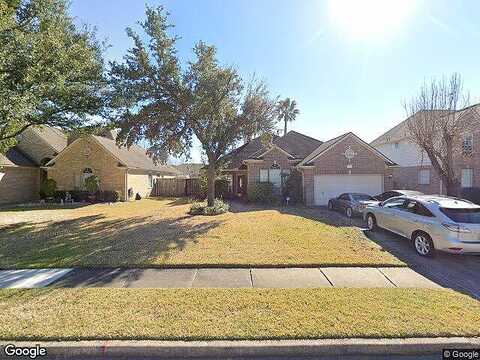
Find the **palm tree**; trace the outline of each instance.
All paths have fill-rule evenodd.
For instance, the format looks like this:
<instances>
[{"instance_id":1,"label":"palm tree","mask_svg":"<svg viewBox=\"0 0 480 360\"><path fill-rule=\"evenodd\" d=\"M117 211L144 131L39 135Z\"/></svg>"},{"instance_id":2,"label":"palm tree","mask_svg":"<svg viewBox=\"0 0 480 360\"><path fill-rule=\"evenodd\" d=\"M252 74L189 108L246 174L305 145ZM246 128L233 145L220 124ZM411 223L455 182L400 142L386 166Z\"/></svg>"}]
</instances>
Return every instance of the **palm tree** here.
<instances>
[{"instance_id":1,"label":"palm tree","mask_svg":"<svg viewBox=\"0 0 480 360\"><path fill-rule=\"evenodd\" d=\"M279 101L277 107L278 116L279 120L283 121L284 123L284 136L287 132L287 123L289 122L293 122L298 114L300 113L299 109L297 108L297 104L295 100L291 100L290 98L285 98L287 99L281 100Z\"/></svg>"}]
</instances>

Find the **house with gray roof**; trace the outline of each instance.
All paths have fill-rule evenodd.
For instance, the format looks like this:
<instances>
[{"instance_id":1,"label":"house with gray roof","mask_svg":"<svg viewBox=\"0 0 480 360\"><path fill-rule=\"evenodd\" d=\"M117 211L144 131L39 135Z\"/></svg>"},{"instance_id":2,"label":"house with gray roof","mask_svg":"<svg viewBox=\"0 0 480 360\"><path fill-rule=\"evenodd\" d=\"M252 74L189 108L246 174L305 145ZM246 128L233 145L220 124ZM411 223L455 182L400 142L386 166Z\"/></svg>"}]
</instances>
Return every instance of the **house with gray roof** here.
<instances>
[{"instance_id":1,"label":"house with gray roof","mask_svg":"<svg viewBox=\"0 0 480 360\"><path fill-rule=\"evenodd\" d=\"M391 177L391 171L396 165L393 161L351 132L339 136L324 142L298 132L291 131L283 136L275 136L270 145L263 144L261 138L256 138L244 144L231 152L223 159L225 166L223 173L231 178L232 192L235 197L243 197L260 182L269 182L273 184L275 190L280 195L284 186L284 181L293 170L299 171L302 176L303 199L306 205L326 205L330 198L335 197L344 192L362 192L372 194L377 194L392 188Z\"/></svg>"}]
</instances>

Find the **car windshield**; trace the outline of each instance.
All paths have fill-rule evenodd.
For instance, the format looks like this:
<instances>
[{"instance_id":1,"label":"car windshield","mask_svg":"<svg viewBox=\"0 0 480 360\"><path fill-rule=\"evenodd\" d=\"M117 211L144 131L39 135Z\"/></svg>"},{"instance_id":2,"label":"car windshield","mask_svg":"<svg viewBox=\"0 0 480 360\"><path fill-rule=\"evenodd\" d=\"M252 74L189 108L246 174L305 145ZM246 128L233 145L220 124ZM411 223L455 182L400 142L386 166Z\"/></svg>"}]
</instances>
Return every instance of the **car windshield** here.
<instances>
[{"instance_id":1,"label":"car windshield","mask_svg":"<svg viewBox=\"0 0 480 360\"><path fill-rule=\"evenodd\" d=\"M374 198L368 195L364 194L353 194L351 195L354 200L357 201L374 200Z\"/></svg>"},{"instance_id":2,"label":"car windshield","mask_svg":"<svg viewBox=\"0 0 480 360\"><path fill-rule=\"evenodd\" d=\"M448 217L455 222L459 223L463 223L480 224L480 208L469 209L449 208L440 208L441 211Z\"/></svg>"}]
</instances>

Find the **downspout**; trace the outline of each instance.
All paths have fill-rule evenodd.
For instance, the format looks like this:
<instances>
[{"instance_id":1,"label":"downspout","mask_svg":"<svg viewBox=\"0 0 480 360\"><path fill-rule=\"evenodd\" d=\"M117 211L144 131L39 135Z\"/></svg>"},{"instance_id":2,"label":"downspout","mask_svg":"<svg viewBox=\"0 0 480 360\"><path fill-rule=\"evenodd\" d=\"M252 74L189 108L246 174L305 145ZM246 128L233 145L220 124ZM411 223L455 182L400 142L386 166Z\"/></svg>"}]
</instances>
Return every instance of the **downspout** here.
<instances>
[{"instance_id":1,"label":"downspout","mask_svg":"<svg viewBox=\"0 0 480 360\"><path fill-rule=\"evenodd\" d=\"M128 202L128 168L125 169L124 182L124 201Z\"/></svg>"}]
</instances>

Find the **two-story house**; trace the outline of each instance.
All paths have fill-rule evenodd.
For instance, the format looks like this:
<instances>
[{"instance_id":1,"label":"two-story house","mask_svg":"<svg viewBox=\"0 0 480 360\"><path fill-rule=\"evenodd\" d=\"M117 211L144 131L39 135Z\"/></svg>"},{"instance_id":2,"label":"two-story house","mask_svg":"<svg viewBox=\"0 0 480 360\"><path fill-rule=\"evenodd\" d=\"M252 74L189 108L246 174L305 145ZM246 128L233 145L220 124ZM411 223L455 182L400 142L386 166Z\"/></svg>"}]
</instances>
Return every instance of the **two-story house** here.
<instances>
[{"instance_id":1,"label":"two-story house","mask_svg":"<svg viewBox=\"0 0 480 360\"><path fill-rule=\"evenodd\" d=\"M414 116L405 120L374 140L370 144L395 162L399 167L392 168L393 188L418 190L427 194L445 194L446 190L442 181L431 165L430 159L424 151L409 139L408 122L416 120ZM456 177L460 188L475 187L480 187L480 144L478 140L480 136L480 104L460 110L472 124L457 140L459 145L454 160Z\"/></svg>"}]
</instances>

